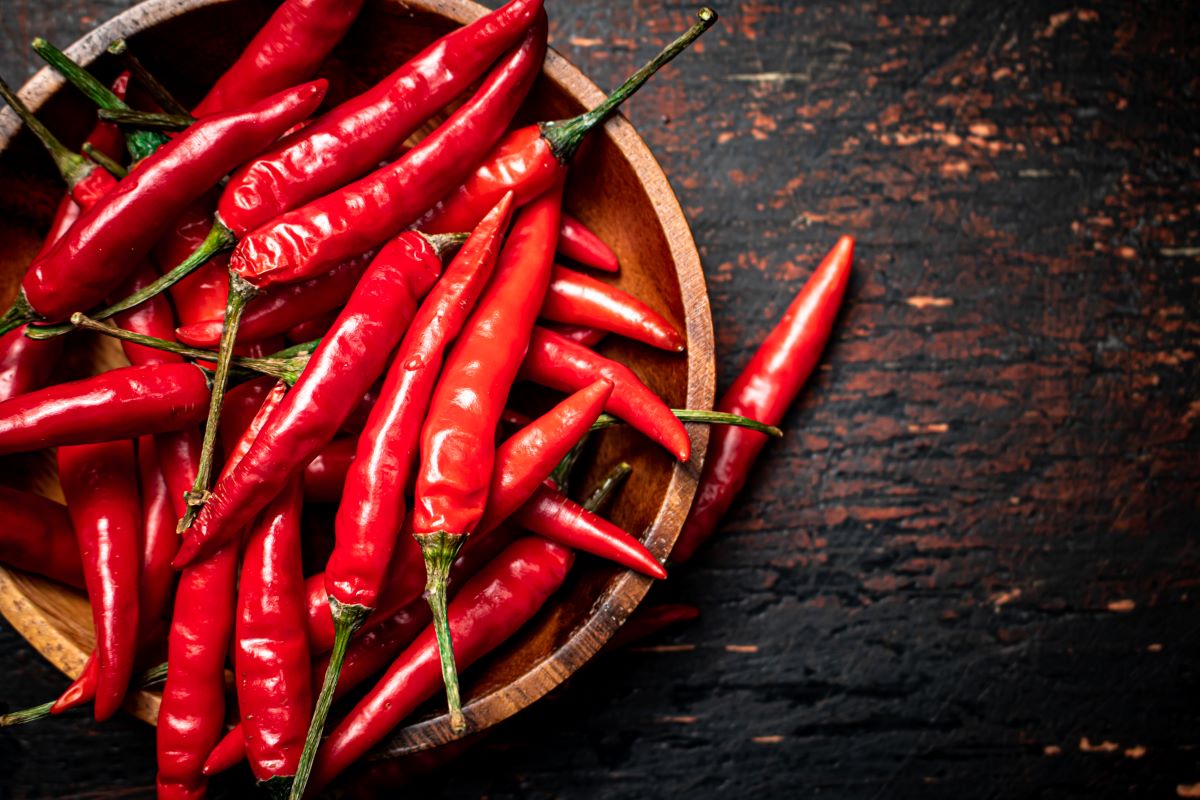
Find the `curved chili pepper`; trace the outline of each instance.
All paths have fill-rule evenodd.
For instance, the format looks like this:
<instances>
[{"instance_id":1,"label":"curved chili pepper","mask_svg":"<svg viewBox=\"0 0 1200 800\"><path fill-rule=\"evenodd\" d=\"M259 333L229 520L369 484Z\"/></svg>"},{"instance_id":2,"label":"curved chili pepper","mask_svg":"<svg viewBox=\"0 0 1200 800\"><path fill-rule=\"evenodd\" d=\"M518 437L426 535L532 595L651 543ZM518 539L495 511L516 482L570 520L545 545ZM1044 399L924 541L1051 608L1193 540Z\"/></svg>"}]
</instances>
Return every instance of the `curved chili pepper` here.
<instances>
[{"instance_id":1,"label":"curved chili pepper","mask_svg":"<svg viewBox=\"0 0 1200 800\"><path fill-rule=\"evenodd\" d=\"M0 518L5 522L0 528L0 561L8 566L47 577L76 588L84 587L84 578L81 566L79 548L67 509L60 504L38 495L0 485Z\"/></svg>"},{"instance_id":2,"label":"curved chili pepper","mask_svg":"<svg viewBox=\"0 0 1200 800\"><path fill-rule=\"evenodd\" d=\"M571 119L539 123L511 132L485 157L471 161L478 166L461 185L449 192L416 222L417 229L441 232L468 229L509 190L515 193L518 206L527 203L564 179L567 165L588 133L606 120L661 67L673 59L716 22L717 14L705 7L698 14L700 21L629 78L594 109Z\"/></svg>"},{"instance_id":3,"label":"curved chili pepper","mask_svg":"<svg viewBox=\"0 0 1200 800\"><path fill-rule=\"evenodd\" d=\"M778 424L814 369L829 337L847 285L853 257L854 239L844 235L825 257L790 305L781 320L766 338L749 363L720 400L717 410L741 415L772 425ZM672 560L684 564L713 532L746 480L748 472L768 439L764 434L738 427L720 426L712 431L706 460L693 506L671 554Z\"/></svg>"},{"instance_id":4,"label":"curved chili pepper","mask_svg":"<svg viewBox=\"0 0 1200 800\"><path fill-rule=\"evenodd\" d=\"M308 115L322 100L327 84L321 80L280 93L244 111L219 115L204 119L142 161L139 167L87 211L49 253L32 263L22 283L22 292L14 306L21 320L31 315L51 321L63 320L74 311L90 308L116 287L158 239L159 233L229 170L272 141L296 121Z\"/></svg>"},{"instance_id":5,"label":"curved chili pepper","mask_svg":"<svg viewBox=\"0 0 1200 800\"><path fill-rule=\"evenodd\" d=\"M494 276L448 357L421 433L420 461L414 498L413 531L422 548L428 579L426 592L442 646L451 724L457 730L463 724L446 616L445 591L447 571L466 537L475 530L483 515L495 460L494 436L506 398L515 379L548 284L558 232L563 186L561 181L520 212L504 245Z\"/></svg>"},{"instance_id":6,"label":"curved chili pepper","mask_svg":"<svg viewBox=\"0 0 1200 800\"><path fill-rule=\"evenodd\" d=\"M192 112L197 118L247 107L270 95L306 80L313 75L355 20L362 6L362 0L285 0L253 38L233 65L226 70Z\"/></svg>"},{"instance_id":7,"label":"curved chili pepper","mask_svg":"<svg viewBox=\"0 0 1200 800\"><path fill-rule=\"evenodd\" d=\"M558 249L559 254L586 266L609 272L618 272L620 267L619 261L616 255L603 240L576 218L564 213L562 219Z\"/></svg>"},{"instance_id":8,"label":"curved chili pepper","mask_svg":"<svg viewBox=\"0 0 1200 800\"><path fill-rule=\"evenodd\" d=\"M607 331L595 328L552 322L547 322L540 326L570 341L585 347L592 348L607 336Z\"/></svg>"},{"instance_id":9,"label":"curved chili pepper","mask_svg":"<svg viewBox=\"0 0 1200 800\"><path fill-rule=\"evenodd\" d=\"M224 721L225 695L224 665L235 619L238 543L230 543L208 559L184 570L180 577L168 645L168 678L164 687L157 723L158 797L165 800L203 797L207 783L202 771L205 758L221 737ZM281 383L270 390L255 413L253 399L263 394L265 381L256 381L233 389L226 410L224 431L228 455L225 473L235 468L283 397Z\"/></svg>"},{"instance_id":10,"label":"curved chili pepper","mask_svg":"<svg viewBox=\"0 0 1200 800\"><path fill-rule=\"evenodd\" d=\"M312 700L310 671L311 661L305 626L304 587L300 548L300 516L303 502L299 480L293 477L280 495L265 508L249 535L240 572L234 657L235 683L251 767L260 785L267 784L276 796L290 790L304 744Z\"/></svg>"},{"instance_id":11,"label":"curved chili pepper","mask_svg":"<svg viewBox=\"0 0 1200 800\"><path fill-rule=\"evenodd\" d=\"M499 9L445 35L368 90L344 102L233 174L217 209L222 222L240 236L305 203L333 191L377 167L428 118L462 92L521 37L541 12L542 0L515 0Z\"/></svg>"},{"instance_id":12,"label":"curved chili pepper","mask_svg":"<svg viewBox=\"0 0 1200 800\"><path fill-rule=\"evenodd\" d=\"M305 500L309 502L326 503L335 503L341 500L345 481L358 447L358 439L354 437L339 437L330 442L305 468L303 480Z\"/></svg>"},{"instance_id":13,"label":"curved chili pepper","mask_svg":"<svg viewBox=\"0 0 1200 800\"><path fill-rule=\"evenodd\" d=\"M540 313L545 319L606 330L666 350L681 352L685 350L683 338L667 320L643 302L622 290L591 277L556 264Z\"/></svg>"},{"instance_id":14,"label":"curved chili pepper","mask_svg":"<svg viewBox=\"0 0 1200 800\"><path fill-rule=\"evenodd\" d=\"M231 256L230 269L257 288L305 279L322 272L352 256L376 247L414 221L436 199L458 183L501 135L537 76L545 53L546 25L544 12L540 12L518 48L495 68L478 91L432 134L398 160L341 189L288 212L248 234L239 243Z\"/></svg>"},{"instance_id":15,"label":"curved chili pepper","mask_svg":"<svg viewBox=\"0 0 1200 800\"><path fill-rule=\"evenodd\" d=\"M174 564L179 568L229 542L301 467L330 442L365 390L377 379L422 298L441 272L440 245L415 232L401 234L378 253L341 314L333 331L324 338L296 384L235 471L217 484L185 538Z\"/></svg>"},{"instance_id":16,"label":"curved chili pepper","mask_svg":"<svg viewBox=\"0 0 1200 800\"><path fill-rule=\"evenodd\" d=\"M562 391L576 391L601 376L613 382L615 388L606 410L622 418L632 426L663 446L679 460L686 462L690 456L690 439L682 424L660 398L640 381L629 368L543 328L535 328L521 371L521 378Z\"/></svg>"},{"instance_id":17,"label":"curved chili pepper","mask_svg":"<svg viewBox=\"0 0 1200 800\"><path fill-rule=\"evenodd\" d=\"M192 364L181 363L116 369L93 377L48 387L0 403L0 454L42 449L46 447L92 443L188 428L203 420L208 400L208 383L203 371Z\"/></svg>"},{"instance_id":18,"label":"curved chili pepper","mask_svg":"<svg viewBox=\"0 0 1200 800\"><path fill-rule=\"evenodd\" d=\"M462 588L449 607L449 620L455 632L456 657L465 668L494 649L525 624L563 583L574 557L568 549L536 537L527 537L514 542ZM310 784L314 791L324 786L388 734L405 717L438 689L440 676L438 639L432 629L426 629L397 659L382 679L355 707L322 744Z\"/></svg>"},{"instance_id":19,"label":"curved chili pepper","mask_svg":"<svg viewBox=\"0 0 1200 800\"><path fill-rule=\"evenodd\" d=\"M105 720L118 710L124 698L133 669L137 643L138 615L139 532L141 520L133 445L127 440L106 443L60 447L57 453L60 479L75 529L92 611L98 657L98 674L94 709L96 720Z\"/></svg>"}]
</instances>

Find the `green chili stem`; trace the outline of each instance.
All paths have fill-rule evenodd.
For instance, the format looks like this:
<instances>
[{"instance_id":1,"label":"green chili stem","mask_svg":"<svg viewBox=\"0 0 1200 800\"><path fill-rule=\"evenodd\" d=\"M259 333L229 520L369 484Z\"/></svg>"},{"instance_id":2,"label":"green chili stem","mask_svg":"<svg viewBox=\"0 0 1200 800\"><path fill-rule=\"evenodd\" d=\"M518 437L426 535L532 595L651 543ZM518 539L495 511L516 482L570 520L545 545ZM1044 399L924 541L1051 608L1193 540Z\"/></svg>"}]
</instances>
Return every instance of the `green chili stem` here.
<instances>
[{"instance_id":1,"label":"green chili stem","mask_svg":"<svg viewBox=\"0 0 1200 800\"><path fill-rule=\"evenodd\" d=\"M615 112L617 108L663 66L680 54L716 22L718 16L712 9L705 7L698 12L699 21L681 36L667 46L653 59L632 75L595 108L571 119L541 123L541 133L560 162L569 161L588 132L603 122Z\"/></svg>"},{"instance_id":2,"label":"green chili stem","mask_svg":"<svg viewBox=\"0 0 1200 800\"><path fill-rule=\"evenodd\" d=\"M431 610L445 687L451 728L455 734L463 734L468 727L462 711L457 671L447 610L447 582L449 571L467 536L463 534L440 531L415 536L421 547L427 572L427 581L424 595Z\"/></svg>"},{"instance_id":3,"label":"green chili stem","mask_svg":"<svg viewBox=\"0 0 1200 800\"><path fill-rule=\"evenodd\" d=\"M69 188L73 188L80 181L90 173L94 166L81 156L69 150L53 134L33 113L16 94L7 83L0 79L0 94L21 120L39 140L51 157Z\"/></svg>"},{"instance_id":4,"label":"green chili stem","mask_svg":"<svg viewBox=\"0 0 1200 800\"><path fill-rule=\"evenodd\" d=\"M140 111L134 110L100 109L97 115L100 120L120 125L139 129L172 130L183 130L190 126L193 122L192 118L173 114Z\"/></svg>"},{"instance_id":5,"label":"green chili stem","mask_svg":"<svg viewBox=\"0 0 1200 800\"><path fill-rule=\"evenodd\" d=\"M195 121L188 111L157 78L144 65L128 48L127 43L124 39L118 39L108 46L107 51L111 54L117 56L134 77L151 95L156 102L169 114L183 116Z\"/></svg>"},{"instance_id":6,"label":"green chili stem","mask_svg":"<svg viewBox=\"0 0 1200 800\"><path fill-rule=\"evenodd\" d=\"M89 142L85 142L82 147L83 153L91 160L117 178L125 178L128 174L128 170L123 166L102 152L98 150Z\"/></svg>"},{"instance_id":7,"label":"green chili stem","mask_svg":"<svg viewBox=\"0 0 1200 800\"><path fill-rule=\"evenodd\" d=\"M782 437L783 433L778 427L765 424L743 416L723 412L686 409L671 409L672 413L681 421L687 423L724 424L749 429L776 438ZM625 424L622 420L607 413L600 415L589 430L594 431L621 424Z\"/></svg>"},{"instance_id":8,"label":"green chili stem","mask_svg":"<svg viewBox=\"0 0 1200 800\"><path fill-rule=\"evenodd\" d=\"M11 306L0 318L0 336L36 318L36 316L25 298L23 291L18 293Z\"/></svg>"},{"instance_id":9,"label":"green chili stem","mask_svg":"<svg viewBox=\"0 0 1200 800\"><path fill-rule=\"evenodd\" d=\"M633 469L627 462L621 462L612 469L590 493L582 505L587 510L598 514L601 509L623 485L632 473Z\"/></svg>"},{"instance_id":10,"label":"green chili stem","mask_svg":"<svg viewBox=\"0 0 1200 800\"><path fill-rule=\"evenodd\" d=\"M15 726L37 721L51 716L51 709L56 704L57 699L36 706L0 715L0 727ZM166 678L168 665L164 662L144 672L139 677L135 677L132 684L141 688L148 688L163 682Z\"/></svg>"}]
</instances>

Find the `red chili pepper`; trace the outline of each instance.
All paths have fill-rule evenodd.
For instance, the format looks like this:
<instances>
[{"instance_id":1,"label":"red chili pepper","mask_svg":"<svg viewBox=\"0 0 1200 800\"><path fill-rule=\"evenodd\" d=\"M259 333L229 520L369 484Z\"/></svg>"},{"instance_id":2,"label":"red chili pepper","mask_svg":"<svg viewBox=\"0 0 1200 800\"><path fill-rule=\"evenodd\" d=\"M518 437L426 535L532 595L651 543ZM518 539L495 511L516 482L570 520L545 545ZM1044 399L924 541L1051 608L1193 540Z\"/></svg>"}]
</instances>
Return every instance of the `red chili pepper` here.
<instances>
[{"instance_id":1,"label":"red chili pepper","mask_svg":"<svg viewBox=\"0 0 1200 800\"><path fill-rule=\"evenodd\" d=\"M853 256L854 240L845 235L825 257L746 367L720 400L716 410L742 415L770 425L778 424L816 366L830 334L847 285ZM764 434L734 426L716 426L711 433L708 452L695 501L671 555L674 562L685 563L712 533L745 482L748 472L768 439Z\"/></svg>"},{"instance_id":2,"label":"red chili pepper","mask_svg":"<svg viewBox=\"0 0 1200 800\"><path fill-rule=\"evenodd\" d=\"M558 249L559 254L586 266L609 272L618 272L620 267L617 256L608 245L576 218L564 213L562 219Z\"/></svg>"},{"instance_id":3,"label":"red chili pepper","mask_svg":"<svg viewBox=\"0 0 1200 800\"><path fill-rule=\"evenodd\" d=\"M75 529L89 598L92 608L98 658L97 686L94 709L96 720L105 720L118 710L124 698L134 666L138 630L139 532L141 520L133 445L128 440L107 443L60 447L57 453L60 479Z\"/></svg>"},{"instance_id":4,"label":"red chili pepper","mask_svg":"<svg viewBox=\"0 0 1200 800\"><path fill-rule=\"evenodd\" d=\"M624 101L641 87L657 70L677 56L716 21L716 13L705 7L699 13L700 21L629 78L594 109L571 119L540 123L512 131L485 156L471 161L478 167L459 187L448 193L418 220L415 228L440 232L469 229L509 190L515 193L518 205L522 205L541 195L565 177L566 168L585 136L611 116Z\"/></svg>"},{"instance_id":5,"label":"red chili pepper","mask_svg":"<svg viewBox=\"0 0 1200 800\"><path fill-rule=\"evenodd\" d=\"M235 471L217 484L185 538L175 562L177 569L227 543L282 489L284 484L330 441L362 395L385 368L388 357L398 343L421 298L437 279L441 271L440 248L446 241L433 242L418 232L401 234L378 253L341 314L334 330L322 341L299 380Z\"/></svg>"},{"instance_id":6,"label":"red chili pepper","mask_svg":"<svg viewBox=\"0 0 1200 800\"><path fill-rule=\"evenodd\" d=\"M234 173L223 194L217 212L221 222L240 237L282 214L341 187L378 166L428 118L462 92L510 47L514 46L542 11L542 0L515 0L507 5L445 35L368 90L339 105Z\"/></svg>"},{"instance_id":7,"label":"red chili pepper","mask_svg":"<svg viewBox=\"0 0 1200 800\"><path fill-rule=\"evenodd\" d=\"M326 335L336 321L340 308L334 308L311 318L288 329L284 335L287 342L294 344L299 344L315 340Z\"/></svg>"},{"instance_id":8,"label":"red chili pepper","mask_svg":"<svg viewBox=\"0 0 1200 800\"><path fill-rule=\"evenodd\" d=\"M362 5L362 0L285 0L249 43L236 62L226 70L193 111L193 116L202 117L244 108L311 77L354 22Z\"/></svg>"},{"instance_id":9,"label":"red chili pepper","mask_svg":"<svg viewBox=\"0 0 1200 800\"><path fill-rule=\"evenodd\" d=\"M414 498L413 531L422 547L428 578L426 593L443 646L451 721L457 729L462 723L445 610L445 583L448 569L466 537L475 530L485 510L495 459L494 437L506 397L515 379L549 280L558 227L563 186L561 182L521 211L502 250L494 276L448 357L421 433L420 463Z\"/></svg>"},{"instance_id":10,"label":"red chili pepper","mask_svg":"<svg viewBox=\"0 0 1200 800\"><path fill-rule=\"evenodd\" d=\"M278 497L267 506L252 529L245 550L239 582L234 664L239 710L242 717L251 768L260 785L267 784L277 794L290 790L303 747L312 703L311 662L305 625L304 588L300 548L300 518L303 503L299 480L293 478Z\"/></svg>"},{"instance_id":11,"label":"red chili pepper","mask_svg":"<svg viewBox=\"0 0 1200 800\"><path fill-rule=\"evenodd\" d=\"M515 541L463 587L449 607L450 624L456 632L455 651L457 661L466 667L494 649L527 622L563 583L574 557L569 550L534 536ZM377 685L363 698L322 744L312 777L311 790L323 787L376 744L419 705L438 690L441 675L437 637L429 627L397 659Z\"/></svg>"},{"instance_id":12,"label":"red chili pepper","mask_svg":"<svg viewBox=\"0 0 1200 800\"><path fill-rule=\"evenodd\" d=\"M607 336L607 331L594 328L551 322L545 322L542 327L568 340L585 347L592 348Z\"/></svg>"},{"instance_id":13,"label":"red chili pepper","mask_svg":"<svg viewBox=\"0 0 1200 800\"><path fill-rule=\"evenodd\" d=\"M327 273L301 282L275 287L258 298L246 311L239 323L239 340L246 342L254 342L281 333L320 314L345 304L371 260L373 253L367 253L349 260ZM224 325L224 297L220 316L181 327L173 333L180 341L195 347L210 347L219 343Z\"/></svg>"},{"instance_id":14,"label":"red chili pepper","mask_svg":"<svg viewBox=\"0 0 1200 800\"><path fill-rule=\"evenodd\" d=\"M172 504L176 520L180 519L186 511L187 505L184 496L194 482L199 462L201 438L200 431L194 426L183 430L158 434L155 438L156 451Z\"/></svg>"},{"instance_id":15,"label":"red chili pepper","mask_svg":"<svg viewBox=\"0 0 1200 800\"><path fill-rule=\"evenodd\" d=\"M576 391L602 376L613 382L615 388L606 410L619 417L663 446L682 462L690 458L690 440L685 429L666 404L627 367L542 328L535 328L521 371L521 378L562 391Z\"/></svg>"},{"instance_id":16,"label":"red chili pepper","mask_svg":"<svg viewBox=\"0 0 1200 800\"><path fill-rule=\"evenodd\" d=\"M216 253L202 266L168 288L181 324L188 325L220 317L224 313L228 289L228 271L229 253ZM215 201L210 193L190 206L172 225L153 249L153 259L163 272L187 260L204 244L212 228L212 213Z\"/></svg>"},{"instance_id":17,"label":"red chili pepper","mask_svg":"<svg viewBox=\"0 0 1200 800\"><path fill-rule=\"evenodd\" d=\"M503 60L474 95L432 134L399 160L306 205L283 214L244 237L233 252L230 269L256 287L303 280L323 272L354 255L376 247L414 221L437 198L461 180L502 134L539 72L545 51L546 22L542 11L517 50Z\"/></svg>"},{"instance_id":18,"label":"red chili pepper","mask_svg":"<svg viewBox=\"0 0 1200 800\"><path fill-rule=\"evenodd\" d=\"M49 253L32 263L22 283L22 292L8 318L22 321L31 315L51 321L63 320L74 311L90 308L112 291L153 246L163 228L167 226L228 171L265 146L296 121L308 115L322 100L327 82L318 81L280 93L244 111L213 116L198 123L142 161L141 165L85 213Z\"/></svg>"},{"instance_id":19,"label":"red chili pepper","mask_svg":"<svg viewBox=\"0 0 1200 800\"><path fill-rule=\"evenodd\" d=\"M684 340L677 330L663 317L640 300L617 288L591 277L556 264L553 271L551 282L540 312L542 317L554 321L603 329L666 350L681 352L685 350Z\"/></svg>"},{"instance_id":20,"label":"red chili pepper","mask_svg":"<svg viewBox=\"0 0 1200 800\"><path fill-rule=\"evenodd\" d=\"M657 633L670 626L696 619L701 615L699 609L693 606L684 604L659 604L652 606L640 606L604 646L604 651L609 652L621 649L637 643Z\"/></svg>"},{"instance_id":21,"label":"red chili pepper","mask_svg":"<svg viewBox=\"0 0 1200 800\"><path fill-rule=\"evenodd\" d=\"M0 518L5 522L0 528L0 562L18 569L51 578L76 588L84 587L84 579L80 561L79 548L67 509L60 504L41 496L0 485Z\"/></svg>"},{"instance_id":22,"label":"red chili pepper","mask_svg":"<svg viewBox=\"0 0 1200 800\"><path fill-rule=\"evenodd\" d=\"M305 468L303 482L306 502L335 503L341 500L344 484L358 446L358 439L354 437L342 437L332 440Z\"/></svg>"},{"instance_id":23,"label":"red chili pepper","mask_svg":"<svg viewBox=\"0 0 1200 800\"><path fill-rule=\"evenodd\" d=\"M221 736L224 723L225 693L224 666L235 619L238 543L230 543L208 559L184 570L180 577L168 645L168 678L164 687L157 724L158 797L167 800L202 797L207 783L202 773L204 760ZM263 393L265 380L242 385L231 391L224 421L228 456L225 472L235 468L283 397L282 383L271 389L255 414L252 399Z\"/></svg>"},{"instance_id":24,"label":"red chili pepper","mask_svg":"<svg viewBox=\"0 0 1200 800\"><path fill-rule=\"evenodd\" d=\"M119 327L137 333L167 340L174 339L175 321L174 312L166 295L160 294L152 297L140 305L115 316L114 320ZM182 357L170 352L122 341L122 347L128 361L136 366L183 362ZM122 297L140 290L154 282L158 275L149 264L144 264L117 292L117 296Z\"/></svg>"},{"instance_id":25,"label":"red chili pepper","mask_svg":"<svg viewBox=\"0 0 1200 800\"><path fill-rule=\"evenodd\" d=\"M181 363L115 369L93 377L48 387L0 403L0 455L57 446L92 443L188 428L203 421L208 402L208 383L203 371L192 364Z\"/></svg>"}]
</instances>

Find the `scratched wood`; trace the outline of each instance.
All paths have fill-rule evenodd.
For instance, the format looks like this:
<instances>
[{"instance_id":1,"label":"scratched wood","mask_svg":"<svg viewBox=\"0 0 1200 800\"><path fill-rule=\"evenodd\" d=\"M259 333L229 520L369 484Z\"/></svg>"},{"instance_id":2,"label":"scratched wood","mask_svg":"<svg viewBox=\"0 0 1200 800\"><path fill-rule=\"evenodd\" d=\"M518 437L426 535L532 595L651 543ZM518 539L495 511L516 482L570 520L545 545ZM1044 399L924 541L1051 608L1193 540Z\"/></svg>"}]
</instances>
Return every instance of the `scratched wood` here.
<instances>
[{"instance_id":1,"label":"scratched wood","mask_svg":"<svg viewBox=\"0 0 1200 800\"><path fill-rule=\"evenodd\" d=\"M1200 796L1197 721L1200 423L1197 334L1200 180L1200 18L1188 4L895 2L715 3L724 19L694 53L645 89L628 111L680 192L706 263L717 331L719 373L727 383L822 253L844 231L859 237L858 269L828 365L788 419L788 440L768 448L747 496L736 505L722 537L653 594L701 606L702 619L635 652L612 656L412 790L445 797L538 798L886 796ZM99 727L76 717L0 734L0 794L37 797L151 786L153 735L128 718ZM681 27L690 5L550 0L553 44L607 87ZM0 67L12 82L34 67L19 45L38 32L66 42L128 2L5 0ZM0 628L4 697L15 705L42 700L62 685L60 675L7 630ZM218 795L236 797L239 777L216 785Z\"/></svg>"}]
</instances>

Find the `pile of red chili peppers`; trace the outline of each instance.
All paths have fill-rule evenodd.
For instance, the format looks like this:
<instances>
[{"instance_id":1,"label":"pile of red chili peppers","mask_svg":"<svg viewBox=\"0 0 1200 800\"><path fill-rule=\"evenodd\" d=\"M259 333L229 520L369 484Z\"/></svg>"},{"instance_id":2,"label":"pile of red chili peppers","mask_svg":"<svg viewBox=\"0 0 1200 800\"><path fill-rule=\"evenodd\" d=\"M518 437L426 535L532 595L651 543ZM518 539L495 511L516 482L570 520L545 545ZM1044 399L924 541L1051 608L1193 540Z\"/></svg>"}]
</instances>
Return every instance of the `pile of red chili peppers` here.
<instances>
[{"instance_id":1,"label":"pile of red chili peppers","mask_svg":"<svg viewBox=\"0 0 1200 800\"><path fill-rule=\"evenodd\" d=\"M454 733L471 730L459 696L458 673L487 655L552 602L579 551L662 580L664 565L637 538L599 514L631 472L620 463L579 501L569 497L572 470L591 432L623 420L680 462L692 457L686 422L714 424L695 502L671 557L681 564L714 532L770 436L818 363L846 289L854 243L845 237L829 252L715 410L673 409L632 370L594 349L607 334L678 354L688 343L670 316L596 276L620 270L617 254L562 206L570 164L585 136L717 20L712 10L595 108L571 119L511 128L547 53L547 19L541 0L515 0L438 40L364 92L327 109L321 65L355 20L363 0L285 0L237 60L189 112L119 41L111 49L129 70L108 87L43 39L33 48L100 109L80 153L65 147L0 80L0 93L43 144L68 186L47 236L0 326L0 456L54 447L64 502L0 486L0 562L87 591L96 647L79 678L54 702L0 718L0 725L27 722L91 703L97 721L116 713L131 690L165 679L158 723L159 797L202 797L210 775L243 761L272 796L300 798L328 784L443 688ZM81 329L119 339L129 365L80 379L60 381L67 334ZM625 642L696 614L688 607L660 606L636 616L619 637ZM332 550L307 539L307 507L334 504ZM455 110L411 149L406 139L456 100ZM556 405L539 404L546 392L512 391L522 381L561 393ZM334 704L350 689L362 686L356 705ZM324 559L324 572L306 575L303 565ZM532 418L508 403L541 411Z\"/></svg>"}]
</instances>

